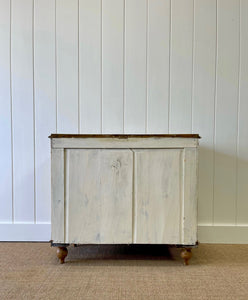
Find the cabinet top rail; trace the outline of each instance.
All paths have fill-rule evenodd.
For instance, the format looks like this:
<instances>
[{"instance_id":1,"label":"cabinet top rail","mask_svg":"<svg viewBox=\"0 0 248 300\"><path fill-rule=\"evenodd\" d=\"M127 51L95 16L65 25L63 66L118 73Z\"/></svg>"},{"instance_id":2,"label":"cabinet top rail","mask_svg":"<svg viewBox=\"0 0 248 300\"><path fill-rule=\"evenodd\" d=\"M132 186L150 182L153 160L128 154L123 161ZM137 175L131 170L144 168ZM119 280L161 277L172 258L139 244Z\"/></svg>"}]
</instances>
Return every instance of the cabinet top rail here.
<instances>
[{"instance_id":1,"label":"cabinet top rail","mask_svg":"<svg viewBox=\"0 0 248 300\"><path fill-rule=\"evenodd\" d=\"M52 134L48 137L51 138L117 138L121 139L134 138L196 138L200 139L201 137L197 134Z\"/></svg>"}]
</instances>

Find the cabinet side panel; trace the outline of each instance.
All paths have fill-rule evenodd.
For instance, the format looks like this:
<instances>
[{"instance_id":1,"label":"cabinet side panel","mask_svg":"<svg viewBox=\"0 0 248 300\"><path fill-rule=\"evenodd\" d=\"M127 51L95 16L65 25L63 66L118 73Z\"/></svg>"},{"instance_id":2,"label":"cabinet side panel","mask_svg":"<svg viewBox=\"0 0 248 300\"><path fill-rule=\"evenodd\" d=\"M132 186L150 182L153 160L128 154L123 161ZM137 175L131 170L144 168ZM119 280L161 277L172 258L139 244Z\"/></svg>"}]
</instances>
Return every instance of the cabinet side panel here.
<instances>
[{"instance_id":1,"label":"cabinet side panel","mask_svg":"<svg viewBox=\"0 0 248 300\"><path fill-rule=\"evenodd\" d=\"M186 148L184 151L184 161L183 188L183 192L184 198L183 196L182 215L182 244L191 245L196 243L197 239L197 207L198 187L198 183L197 185L198 180L197 176L198 170L198 148Z\"/></svg>"},{"instance_id":2,"label":"cabinet side panel","mask_svg":"<svg viewBox=\"0 0 248 300\"><path fill-rule=\"evenodd\" d=\"M64 149L52 149L52 153L51 166L52 173L51 177L52 183L52 193L51 197L52 203L51 201L52 206L51 211L52 212L51 217L51 231L52 235L51 239L52 239L54 243L64 243Z\"/></svg>"},{"instance_id":3,"label":"cabinet side panel","mask_svg":"<svg viewBox=\"0 0 248 300\"><path fill-rule=\"evenodd\" d=\"M163 244L181 244L181 205L182 201L181 196L181 180L182 176L181 157L183 150L177 149L165 149L161 150L158 149L154 150L134 150L135 154L134 187L134 238L133 243Z\"/></svg>"},{"instance_id":4,"label":"cabinet side panel","mask_svg":"<svg viewBox=\"0 0 248 300\"><path fill-rule=\"evenodd\" d=\"M132 243L132 170L133 160L131 150L77 149L66 150L66 191L65 195L66 219L66 243L97 244Z\"/></svg>"}]
</instances>

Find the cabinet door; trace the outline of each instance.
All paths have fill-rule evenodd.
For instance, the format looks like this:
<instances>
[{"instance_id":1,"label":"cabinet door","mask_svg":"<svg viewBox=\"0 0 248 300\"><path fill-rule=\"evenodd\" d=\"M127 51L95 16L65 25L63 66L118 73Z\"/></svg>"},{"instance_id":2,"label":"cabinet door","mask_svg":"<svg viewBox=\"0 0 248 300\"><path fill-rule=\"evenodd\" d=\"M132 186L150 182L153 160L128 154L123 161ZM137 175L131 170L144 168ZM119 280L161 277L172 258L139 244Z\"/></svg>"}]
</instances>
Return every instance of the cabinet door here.
<instances>
[{"instance_id":1,"label":"cabinet door","mask_svg":"<svg viewBox=\"0 0 248 300\"><path fill-rule=\"evenodd\" d=\"M128 243L132 243L132 190L133 156L131 150L93 149L67 149L65 152L65 243L88 243L97 244Z\"/></svg>"},{"instance_id":2,"label":"cabinet door","mask_svg":"<svg viewBox=\"0 0 248 300\"><path fill-rule=\"evenodd\" d=\"M170 244L194 244L196 241L196 149L151 149L149 150L134 150L135 155L134 158L135 165L134 170L134 234L133 238L135 243Z\"/></svg>"}]
</instances>

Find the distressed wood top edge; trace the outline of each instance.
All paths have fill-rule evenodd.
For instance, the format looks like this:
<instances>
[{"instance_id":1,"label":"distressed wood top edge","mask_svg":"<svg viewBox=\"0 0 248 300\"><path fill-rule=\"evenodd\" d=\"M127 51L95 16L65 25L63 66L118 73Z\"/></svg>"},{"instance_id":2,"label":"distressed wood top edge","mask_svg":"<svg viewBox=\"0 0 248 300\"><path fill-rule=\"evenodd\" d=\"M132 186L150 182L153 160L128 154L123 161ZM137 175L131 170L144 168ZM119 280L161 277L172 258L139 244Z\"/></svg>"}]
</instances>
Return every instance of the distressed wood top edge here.
<instances>
[{"instance_id":1,"label":"distressed wood top edge","mask_svg":"<svg viewBox=\"0 0 248 300\"><path fill-rule=\"evenodd\" d=\"M134 138L193 138L200 139L201 137L197 134L51 134L48 138L96 138L117 138L121 139Z\"/></svg>"}]
</instances>

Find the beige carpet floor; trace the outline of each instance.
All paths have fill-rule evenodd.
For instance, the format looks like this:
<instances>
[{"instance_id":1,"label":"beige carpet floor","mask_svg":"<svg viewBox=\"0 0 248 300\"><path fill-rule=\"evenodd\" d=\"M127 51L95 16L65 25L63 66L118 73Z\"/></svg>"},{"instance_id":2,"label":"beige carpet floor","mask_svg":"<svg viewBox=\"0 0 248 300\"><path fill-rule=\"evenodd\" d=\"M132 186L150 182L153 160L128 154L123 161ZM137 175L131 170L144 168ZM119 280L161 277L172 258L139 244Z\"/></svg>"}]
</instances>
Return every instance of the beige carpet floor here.
<instances>
[{"instance_id":1,"label":"beige carpet floor","mask_svg":"<svg viewBox=\"0 0 248 300\"><path fill-rule=\"evenodd\" d=\"M0 299L84 299L91 300L96 299L103 300L126 299L130 300L149 299L159 300L164 299L248 299L248 245L219 245L201 244L198 249L193 249L193 256L189 266L184 266L180 257L180 250L176 248L168 248L164 246L84 246L75 248L69 247L69 253L64 265L59 264L55 253L57 248L51 248L48 243L0 243Z\"/></svg>"}]
</instances>

